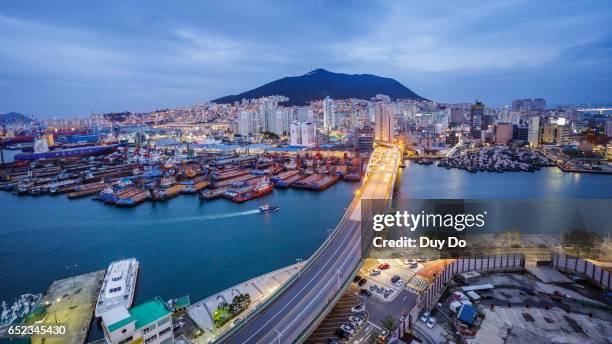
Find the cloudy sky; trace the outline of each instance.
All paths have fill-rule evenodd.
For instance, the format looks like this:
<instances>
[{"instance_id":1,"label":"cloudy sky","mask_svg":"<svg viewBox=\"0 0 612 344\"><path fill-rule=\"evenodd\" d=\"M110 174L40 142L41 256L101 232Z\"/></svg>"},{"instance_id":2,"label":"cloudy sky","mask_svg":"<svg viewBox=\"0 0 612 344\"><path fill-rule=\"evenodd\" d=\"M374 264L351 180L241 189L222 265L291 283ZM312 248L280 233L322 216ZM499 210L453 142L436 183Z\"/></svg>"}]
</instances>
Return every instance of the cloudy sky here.
<instances>
[{"instance_id":1,"label":"cloudy sky","mask_svg":"<svg viewBox=\"0 0 612 344\"><path fill-rule=\"evenodd\" d=\"M506 0L452 1L237 1L127 1L79 1L1 1L0 6L0 112L16 111L41 117L72 116L94 112L146 110L192 104L244 91L281 77L303 74L316 67L346 73L369 73L394 78L422 96L441 102L473 101L477 97L490 105L503 105L521 97L545 97L549 104L612 103L612 4L609 0L551 1Z\"/></svg>"}]
</instances>

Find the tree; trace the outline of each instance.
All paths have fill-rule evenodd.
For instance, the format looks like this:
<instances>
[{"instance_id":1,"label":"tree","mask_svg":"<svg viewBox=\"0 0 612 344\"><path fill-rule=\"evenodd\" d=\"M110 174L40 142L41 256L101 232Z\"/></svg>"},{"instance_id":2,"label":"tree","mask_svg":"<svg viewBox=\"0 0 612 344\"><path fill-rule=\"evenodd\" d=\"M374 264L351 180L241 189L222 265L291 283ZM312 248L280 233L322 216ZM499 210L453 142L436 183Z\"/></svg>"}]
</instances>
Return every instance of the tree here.
<instances>
[{"instance_id":1,"label":"tree","mask_svg":"<svg viewBox=\"0 0 612 344\"><path fill-rule=\"evenodd\" d=\"M394 331L399 325L394 317L390 315L387 315L381 322L381 324L383 328L389 331Z\"/></svg>"}]
</instances>

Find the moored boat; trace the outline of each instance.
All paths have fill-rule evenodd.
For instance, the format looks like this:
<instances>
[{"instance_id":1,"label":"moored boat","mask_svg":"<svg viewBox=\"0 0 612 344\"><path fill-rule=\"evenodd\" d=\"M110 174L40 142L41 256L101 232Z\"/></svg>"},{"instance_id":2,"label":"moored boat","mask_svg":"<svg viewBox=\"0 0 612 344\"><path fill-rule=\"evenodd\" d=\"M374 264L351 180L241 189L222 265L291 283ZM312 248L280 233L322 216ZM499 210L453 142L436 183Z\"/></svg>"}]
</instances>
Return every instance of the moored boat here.
<instances>
[{"instance_id":1,"label":"moored boat","mask_svg":"<svg viewBox=\"0 0 612 344\"><path fill-rule=\"evenodd\" d=\"M110 264L107 270L98 298L95 310L95 316L100 317L107 311L113 308L121 306L128 310L131 306L133 301L136 283L138 275L139 263L135 258L131 258L123 260L115 261Z\"/></svg>"}]
</instances>

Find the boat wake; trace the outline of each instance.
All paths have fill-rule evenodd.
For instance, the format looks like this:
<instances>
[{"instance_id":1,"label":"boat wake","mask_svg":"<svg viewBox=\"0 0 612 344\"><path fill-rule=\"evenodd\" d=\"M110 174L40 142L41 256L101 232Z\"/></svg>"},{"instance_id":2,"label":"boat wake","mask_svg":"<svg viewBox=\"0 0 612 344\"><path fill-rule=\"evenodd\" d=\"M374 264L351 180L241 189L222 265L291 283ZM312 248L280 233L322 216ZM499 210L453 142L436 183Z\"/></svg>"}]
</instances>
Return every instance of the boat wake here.
<instances>
[{"instance_id":1,"label":"boat wake","mask_svg":"<svg viewBox=\"0 0 612 344\"><path fill-rule=\"evenodd\" d=\"M138 221L130 222L131 224L142 225L146 224L159 223L169 223L190 222L208 220L216 220L230 218L235 217L246 216L260 213L259 209L254 209L245 211L211 215L193 216L171 218L152 220ZM125 222L122 223L125 224Z\"/></svg>"}]
</instances>

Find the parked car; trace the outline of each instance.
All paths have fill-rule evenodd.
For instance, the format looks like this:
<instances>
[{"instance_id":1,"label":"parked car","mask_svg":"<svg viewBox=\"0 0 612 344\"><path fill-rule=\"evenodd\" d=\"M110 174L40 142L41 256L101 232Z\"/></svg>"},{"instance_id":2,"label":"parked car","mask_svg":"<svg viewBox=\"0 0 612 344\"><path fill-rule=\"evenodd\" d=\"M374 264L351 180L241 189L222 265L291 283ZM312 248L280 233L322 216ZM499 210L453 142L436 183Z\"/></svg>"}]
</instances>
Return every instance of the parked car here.
<instances>
[{"instance_id":1,"label":"parked car","mask_svg":"<svg viewBox=\"0 0 612 344\"><path fill-rule=\"evenodd\" d=\"M387 337L389 336L389 332L385 330L381 331L377 338L380 344L381 343L386 343Z\"/></svg>"},{"instance_id":2,"label":"parked car","mask_svg":"<svg viewBox=\"0 0 612 344\"><path fill-rule=\"evenodd\" d=\"M361 289L360 290L360 294L364 295L368 297L370 297L372 293L368 290L363 288Z\"/></svg>"},{"instance_id":3,"label":"parked car","mask_svg":"<svg viewBox=\"0 0 612 344\"><path fill-rule=\"evenodd\" d=\"M396 281L395 280L394 285L399 288L403 288L406 284L406 281L402 280L404 279L400 279Z\"/></svg>"},{"instance_id":4,"label":"parked car","mask_svg":"<svg viewBox=\"0 0 612 344\"><path fill-rule=\"evenodd\" d=\"M400 276L396 275L395 274L392 278L391 276L391 282L394 283L400 279Z\"/></svg>"},{"instance_id":5,"label":"parked car","mask_svg":"<svg viewBox=\"0 0 612 344\"><path fill-rule=\"evenodd\" d=\"M421 321L425 323L427 322L430 316L430 312L426 312L428 311L424 312L423 312L420 318Z\"/></svg>"},{"instance_id":6,"label":"parked car","mask_svg":"<svg viewBox=\"0 0 612 344\"><path fill-rule=\"evenodd\" d=\"M364 323L364 319L360 317L355 316L351 316L347 319L349 319L349 321L357 323L360 325L362 325Z\"/></svg>"},{"instance_id":7,"label":"parked car","mask_svg":"<svg viewBox=\"0 0 612 344\"><path fill-rule=\"evenodd\" d=\"M356 322L352 321L354 322L350 322L349 325L350 326L355 330L358 330L361 325L360 323Z\"/></svg>"},{"instance_id":8,"label":"parked car","mask_svg":"<svg viewBox=\"0 0 612 344\"><path fill-rule=\"evenodd\" d=\"M438 258L434 256L430 256L428 260L431 261L436 261Z\"/></svg>"},{"instance_id":9,"label":"parked car","mask_svg":"<svg viewBox=\"0 0 612 344\"><path fill-rule=\"evenodd\" d=\"M381 270L379 269L373 269L370 273L371 276L375 276L381 274Z\"/></svg>"},{"instance_id":10,"label":"parked car","mask_svg":"<svg viewBox=\"0 0 612 344\"><path fill-rule=\"evenodd\" d=\"M428 328L432 328L435 327L437 321L435 317L432 316L427 320L426 324Z\"/></svg>"},{"instance_id":11,"label":"parked car","mask_svg":"<svg viewBox=\"0 0 612 344\"><path fill-rule=\"evenodd\" d=\"M346 339L350 338L350 333L349 333L344 330L340 328L335 331L335 333L338 337L342 339Z\"/></svg>"},{"instance_id":12,"label":"parked car","mask_svg":"<svg viewBox=\"0 0 612 344\"><path fill-rule=\"evenodd\" d=\"M424 257L421 257L417 259L417 262L422 262L420 263L425 262L428 260Z\"/></svg>"},{"instance_id":13,"label":"parked car","mask_svg":"<svg viewBox=\"0 0 612 344\"><path fill-rule=\"evenodd\" d=\"M393 289L388 289L384 290L383 294L384 298L386 298L391 295L394 291Z\"/></svg>"},{"instance_id":14,"label":"parked car","mask_svg":"<svg viewBox=\"0 0 612 344\"><path fill-rule=\"evenodd\" d=\"M344 324L340 326L340 329L348 333L349 335L354 333L355 331L351 326L347 324Z\"/></svg>"},{"instance_id":15,"label":"parked car","mask_svg":"<svg viewBox=\"0 0 612 344\"><path fill-rule=\"evenodd\" d=\"M354 283L359 283L362 279L362 277L358 275L356 275L353 280Z\"/></svg>"},{"instance_id":16,"label":"parked car","mask_svg":"<svg viewBox=\"0 0 612 344\"><path fill-rule=\"evenodd\" d=\"M416 268L418 267L418 263L416 261L414 262L409 263L409 267L412 268Z\"/></svg>"},{"instance_id":17,"label":"parked car","mask_svg":"<svg viewBox=\"0 0 612 344\"><path fill-rule=\"evenodd\" d=\"M351 312L355 314L360 314L365 312L366 310L365 306L363 305L358 305L351 308Z\"/></svg>"},{"instance_id":18,"label":"parked car","mask_svg":"<svg viewBox=\"0 0 612 344\"><path fill-rule=\"evenodd\" d=\"M378 286L374 284L372 285L371 285L369 289L371 290L369 291L376 291L378 290Z\"/></svg>"},{"instance_id":19,"label":"parked car","mask_svg":"<svg viewBox=\"0 0 612 344\"><path fill-rule=\"evenodd\" d=\"M381 264L378 267L378 269L383 270L388 269L390 268L390 264L386 262Z\"/></svg>"},{"instance_id":20,"label":"parked car","mask_svg":"<svg viewBox=\"0 0 612 344\"><path fill-rule=\"evenodd\" d=\"M367 281L367 280L366 278L362 278L359 282L358 284L360 287L364 285Z\"/></svg>"}]
</instances>

